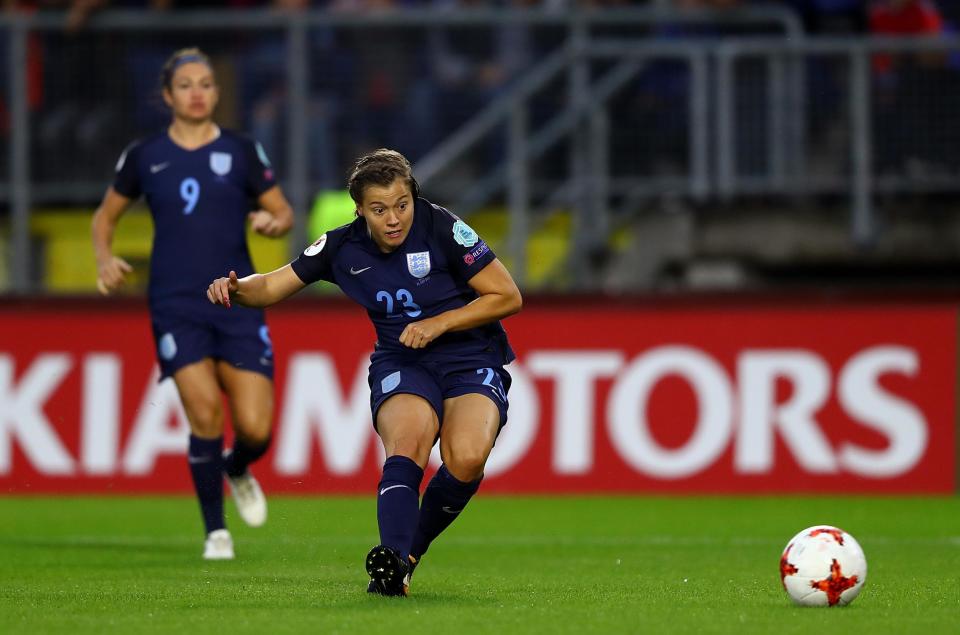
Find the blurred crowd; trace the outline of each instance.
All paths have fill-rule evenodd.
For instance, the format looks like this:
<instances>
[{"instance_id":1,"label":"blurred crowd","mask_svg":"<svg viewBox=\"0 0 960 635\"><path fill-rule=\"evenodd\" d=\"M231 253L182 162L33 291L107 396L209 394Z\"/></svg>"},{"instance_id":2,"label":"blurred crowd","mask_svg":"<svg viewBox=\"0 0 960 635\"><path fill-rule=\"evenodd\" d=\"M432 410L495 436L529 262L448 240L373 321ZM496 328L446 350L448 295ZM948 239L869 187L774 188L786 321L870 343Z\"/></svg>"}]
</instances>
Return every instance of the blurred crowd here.
<instances>
[{"instance_id":1,"label":"blurred crowd","mask_svg":"<svg viewBox=\"0 0 960 635\"><path fill-rule=\"evenodd\" d=\"M178 46L199 45L212 55L223 94L219 118L223 124L245 130L263 142L271 156L281 158L285 153L286 41L281 30L242 33L124 32L107 42L86 31L91 16L107 8L155 12L206 9L298 11L323 10L361 14L429 7L441 11L496 7L563 11L573 6L590 8L654 6L727 11L750 5L780 5L794 9L810 34L936 35L954 32L960 24L960 2L913 0L581 0L0 0L6 11L63 11L67 17L63 32L32 34L28 46L28 98L32 115L35 175L53 181L64 166L51 156L86 157L69 167L80 175L98 179L132 133L142 134L161 127L167 118L159 98L157 76L164 59ZM385 24L372 28L310 29L309 146L311 180L322 187L340 184L349 158L376 146L392 146L417 160L480 109L512 86L524 71L563 41L564 32L509 24L491 29L463 25L400 30ZM616 106L634 121L637 129L658 132L646 139L649 161L685 153L688 71L678 63L665 61L648 66ZM917 105L915 95L931 93L957 70L956 60L945 55L877 56L872 60L878 101L877 126L928 121L945 107ZM744 27L660 25L624 34L659 38L710 37L744 33ZM917 155L911 126L899 126L903 134L890 135L879 150L881 168ZM924 144L925 161L953 161L953 138L945 137ZM826 99L839 88L828 74L810 73L814 97ZM478 160L489 163L500 159L504 146L494 138ZM0 86L0 136L7 125L5 86ZM550 103L539 105L540 117L550 116ZM6 55L5 33L0 29L0 55ZM622 134L619 142L633 145L637 140Z\"/></svg>"}]
</instances>

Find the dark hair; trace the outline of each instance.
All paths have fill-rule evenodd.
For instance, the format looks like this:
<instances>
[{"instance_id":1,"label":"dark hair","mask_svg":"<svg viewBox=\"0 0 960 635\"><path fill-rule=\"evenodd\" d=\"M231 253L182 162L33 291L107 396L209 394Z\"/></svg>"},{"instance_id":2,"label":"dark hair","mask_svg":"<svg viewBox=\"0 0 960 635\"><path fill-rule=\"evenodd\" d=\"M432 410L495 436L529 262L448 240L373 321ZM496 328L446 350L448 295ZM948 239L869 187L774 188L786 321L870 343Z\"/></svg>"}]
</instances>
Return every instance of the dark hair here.
<instances>
[{"instance_id":1,"label":"dark hair","mask_svg":"<svg viewBox=\"0 0 960 635\"><path fill-rule=\"evenodd\" d=\"M405 179L415 199L419 196L419 187L412 173L411 163L400 153L392 149L380 148L360 157L355 164L348 180L348 188L350 196L357 205L362 205L364 191L368 186L373 185L386 187L393 183L397 178Z\"/></svg>"},{"instance_id":2,"label":"dark hair","mask_svg":"<svg viewBox=\"0 0 960 635\"><path fill-rule=\"evenodd\" d=\"M181 49L174 52L167 60L164 64L161 70L160 80L161 88L169 90L172 88L172 79L177 69L181 66L188 63L199 63L204 64L212 69L210 58L197 47L190 47Z\"/></svg>"}]
</instances>

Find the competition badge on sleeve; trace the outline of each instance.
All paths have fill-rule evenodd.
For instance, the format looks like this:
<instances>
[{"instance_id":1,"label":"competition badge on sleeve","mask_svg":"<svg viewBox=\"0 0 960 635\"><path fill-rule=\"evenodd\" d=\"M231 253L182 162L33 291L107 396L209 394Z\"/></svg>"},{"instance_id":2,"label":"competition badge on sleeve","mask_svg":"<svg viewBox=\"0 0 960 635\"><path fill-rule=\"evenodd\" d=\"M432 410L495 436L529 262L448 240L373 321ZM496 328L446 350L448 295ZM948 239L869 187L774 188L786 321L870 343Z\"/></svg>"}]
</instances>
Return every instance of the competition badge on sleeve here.
<instances>
[{"instance_id":1,"label":"competition badge on sleeve","mask_svg":"<svg viewBox=\"0 0 960 635\"><path fill-rule=\"evenodd\" d=\"M272 167L268 157L262 145L258 142L256 142L255 145L256 152L259 159L265 168L269 168Z\"/></svg>"},{"instance_id":2,"label":"competition badge on sleeve","mask_svg":"<svg viewBox=\"0 0 960 635\"><path fill-rule=\"evenodd\" d=\"M262 145L256 141L255 146L257 155L264 169L263 174L264 179L269 180L273 180L274 176L271 164L267 155Z\"/></svg>"},{"instance_id":3,"label":"competition badge on sleeve","mask_svg":"<svg viewBox=\"0 0 960 635\"><path fill-rule=\"evenodd\" d=\"M468 225L461 220L458 219L454 224L452 230L455 241L462 246L469 248L474 246L479 240L477 233Z\"/></svg>"},{"instance_id":4,"label":"competition badge on sleeve","mask_svg":"<svg viewBox=\"0 0 960 635\"><path fill-rule=\"evenodd\" d=\"M322 251L324 247L327 240L327 234L325 233L315 241L304 250L304 255L309 256L314 256Z\"/></svg>"}]
</instances>

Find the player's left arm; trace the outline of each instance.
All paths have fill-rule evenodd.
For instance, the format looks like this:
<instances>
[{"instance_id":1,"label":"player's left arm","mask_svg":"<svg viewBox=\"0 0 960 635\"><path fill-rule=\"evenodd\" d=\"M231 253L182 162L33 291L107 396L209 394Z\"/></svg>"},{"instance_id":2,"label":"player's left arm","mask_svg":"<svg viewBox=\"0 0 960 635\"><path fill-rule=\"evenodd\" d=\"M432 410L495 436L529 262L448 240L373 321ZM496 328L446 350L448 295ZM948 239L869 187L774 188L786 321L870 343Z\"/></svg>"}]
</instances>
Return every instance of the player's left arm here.
<instances>
[{"instance_id":1,"label":"player's left arm","mask_svg":"<svg viewBox=\"0 0 960 635\"><path fill-rule=\"evenodd\" d=\"M518 312L522 307L522 296L509 272L498 259L495 259L468 280L468 285L480 296L465 306L445 312L424 320L408 324L400 336L400 343L414 349L423 348L446 332L466 330L496 321Z\"/></svg>"},{"instance_id":2,"label":"player's left arm","mask_svg":"<svg viewBox=\"0 0 960 635\"><path fill-rule=\"evenodd\" d=\"M294 216L292 208L283 193L279 185L274 185L262 193L257 199L260 209L250 213L248 217L251 223L251 228L259 234L270 237L280 237L287 233L293 225Z\"/></svg>"}]
</instances>

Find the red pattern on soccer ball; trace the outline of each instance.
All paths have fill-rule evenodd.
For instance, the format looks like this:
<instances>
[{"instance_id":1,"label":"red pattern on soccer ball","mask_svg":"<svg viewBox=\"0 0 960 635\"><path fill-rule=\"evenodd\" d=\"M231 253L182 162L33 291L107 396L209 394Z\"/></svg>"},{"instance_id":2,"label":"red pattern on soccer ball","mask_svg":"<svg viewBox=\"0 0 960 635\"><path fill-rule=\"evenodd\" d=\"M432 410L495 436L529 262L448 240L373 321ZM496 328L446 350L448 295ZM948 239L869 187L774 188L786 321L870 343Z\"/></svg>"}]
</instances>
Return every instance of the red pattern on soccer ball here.
<instances>
[{"instance_id":1,"label":"red pattern on soccer ball","mask_svg":"<svg viewBox=\"0 0 960 635\"><path fill-rule=\"evenodd\" d=\"M786 576L798 573L798 568L792 564L788 562L788 555L794 543L790 543L782 555L780 562L780 572L782 584L786 590L785 579Z\"/></svg>"},{"instance_id":2,"label":"red pattern on soccer ball","mask_svg":"<svg viewBox=\"0 0 960 635\"><path fill-rule=\"evenodd\" d=\"M855 586L858 581L858 575L847 577L843 576L840 563L836 559L832 559L831 570L829 577L823 580L818 580L811 581L811 587L824 592L828 598L828 606L834 606L839 602L842 592Z\"/></svg>"},{"instance_id":3,"label":"red pattern on soccer ball","mask_svg":"<svg viewBox=\"0 0 960 635\"><path fill-rule=\"evenodd\" d=\"M826 528L814 529L810 534L809 533L810 537L814 537L821 534L827 534L831 536L842 546L844 543L843 535L843 531L839 529L833 528L828 529Z\"/></svg>"}]
</instances>

